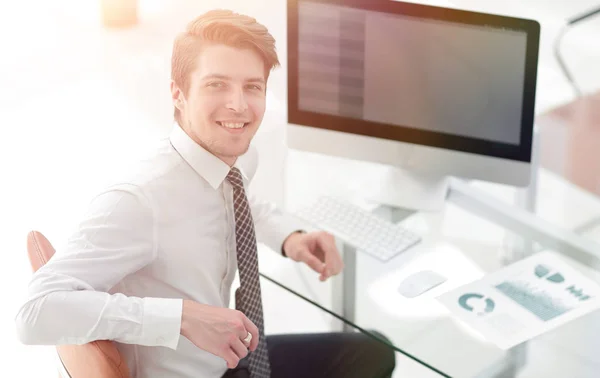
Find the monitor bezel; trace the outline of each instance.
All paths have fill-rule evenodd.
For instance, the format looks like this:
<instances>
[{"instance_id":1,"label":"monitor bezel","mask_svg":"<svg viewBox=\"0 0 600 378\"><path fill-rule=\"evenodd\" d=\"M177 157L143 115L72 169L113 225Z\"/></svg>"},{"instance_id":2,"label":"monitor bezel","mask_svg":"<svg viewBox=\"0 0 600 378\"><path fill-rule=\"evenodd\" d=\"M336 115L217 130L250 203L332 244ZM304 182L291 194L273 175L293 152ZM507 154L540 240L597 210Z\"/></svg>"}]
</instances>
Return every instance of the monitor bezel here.
<instances>
[{"instance_id":1,"label":"monitor bezel","mask_svg":"<svg viewBox=\"0 0 600 378\"><path fill-rule=\"evenodd\" d=\"M539 52L540 24L534 20L426 5L388 0L288 0L287 9L287 43L288 123L298 125L409 143L525 162L531 162L532 139L534 122L538 58ZM330 4L420 18L425 18L456 23L505 28L526 32L527 37L520 140L518 145L425 130L340 116L301 110L298 105L298 5L300 1Z\"/></svg>"}]
</instances>

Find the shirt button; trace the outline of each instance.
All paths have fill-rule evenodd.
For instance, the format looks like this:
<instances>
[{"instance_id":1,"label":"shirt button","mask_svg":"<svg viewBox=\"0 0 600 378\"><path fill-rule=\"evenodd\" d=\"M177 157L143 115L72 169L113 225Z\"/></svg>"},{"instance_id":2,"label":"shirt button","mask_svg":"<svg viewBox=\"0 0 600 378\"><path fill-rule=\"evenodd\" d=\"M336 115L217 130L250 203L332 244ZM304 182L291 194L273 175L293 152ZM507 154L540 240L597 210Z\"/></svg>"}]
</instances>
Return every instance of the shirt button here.
<instances>
[{"instance_id":1,"label":"shirt button","mask_svg":"<svg viewBox=\"0 0 600 378\"><path fill-rule=\"evenodd\" d=\"M157 341L159 342L157 343L164 343L165 340L164 337L158 337Z\"/></svg>"}]
</instances>

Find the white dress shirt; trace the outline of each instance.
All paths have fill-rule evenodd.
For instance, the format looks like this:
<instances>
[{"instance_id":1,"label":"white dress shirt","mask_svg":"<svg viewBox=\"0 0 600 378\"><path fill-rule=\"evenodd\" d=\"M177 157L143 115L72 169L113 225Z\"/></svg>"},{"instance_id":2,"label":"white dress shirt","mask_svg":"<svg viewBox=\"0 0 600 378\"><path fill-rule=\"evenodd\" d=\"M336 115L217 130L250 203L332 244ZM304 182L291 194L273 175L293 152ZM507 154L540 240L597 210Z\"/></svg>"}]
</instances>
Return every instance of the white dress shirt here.
<instances>
[{"instance_id":1,"label":"white dress shirt","mask_svg":"<svg viewBox=\"0 0 600 378\"><path fill-rule=\"evenodd\" d=\"M219 377L228 369L224 360L200 349L180 334L183 299L191 299L204 304L229 308L232 283L237 270L232 187L225 178L230 169L228 165L195 143L176 123L169 138L164 140L154 155L143 161L131 175L104 190L92 200L86 215L64 248L33 275L28 291L28 298L17 314L16 323L21 342L28 344L81 344L100 339L115 340L134 377ZM298 221L279 212L272 204L260 201L248 194L256 229L257 240L279 253L286 236L302 227ZM257 153L252 147L234 163L241 170L247 188L257 168Z\"/></svg>"}]
</instances>

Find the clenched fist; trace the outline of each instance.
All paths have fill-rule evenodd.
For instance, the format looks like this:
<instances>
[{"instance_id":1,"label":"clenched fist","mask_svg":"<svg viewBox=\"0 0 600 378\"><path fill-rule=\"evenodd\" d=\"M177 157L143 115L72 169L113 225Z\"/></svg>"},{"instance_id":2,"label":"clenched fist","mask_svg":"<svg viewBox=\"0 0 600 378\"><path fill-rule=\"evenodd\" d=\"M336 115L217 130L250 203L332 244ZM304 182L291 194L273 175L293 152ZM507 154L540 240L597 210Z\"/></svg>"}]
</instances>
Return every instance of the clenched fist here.
<instances>
[{"instance_id":1,"label":"clenched fist","mask_svg":"<svg viewBox=\"0 0 600 378\"><path fill-rule=\"evenodd\" d=\"M206 305L189 300L184 300L181 328L181 334L189 340L199 348L224 359L227 363L228 368L235 368L241 359L247 356L248 350L253 351L257 348L259 340L258 328L241 312L236 310ZM251 336L250 344L245 344L243 340L247 338L249 332Z\"/></svg>"}]
</instances>

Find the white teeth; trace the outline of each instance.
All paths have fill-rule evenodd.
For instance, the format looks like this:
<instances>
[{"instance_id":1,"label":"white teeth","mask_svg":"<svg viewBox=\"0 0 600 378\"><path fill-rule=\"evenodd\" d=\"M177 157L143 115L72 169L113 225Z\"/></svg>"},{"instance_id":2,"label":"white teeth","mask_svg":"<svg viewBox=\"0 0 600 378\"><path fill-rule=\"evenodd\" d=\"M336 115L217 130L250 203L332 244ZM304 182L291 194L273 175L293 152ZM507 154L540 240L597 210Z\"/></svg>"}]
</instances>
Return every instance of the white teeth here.
<instances>
[{"instance_id":1,"label":"white teeth","mask_svg":"<svg viewBox=\"0 0 600 378\"><path fill-rule=\"evenodd\" d=\"M244 125L244 123L237 123L221 122L221 125L225 126L223 127L238 129L243 127Z\"/></svg>"}]
</instances>

